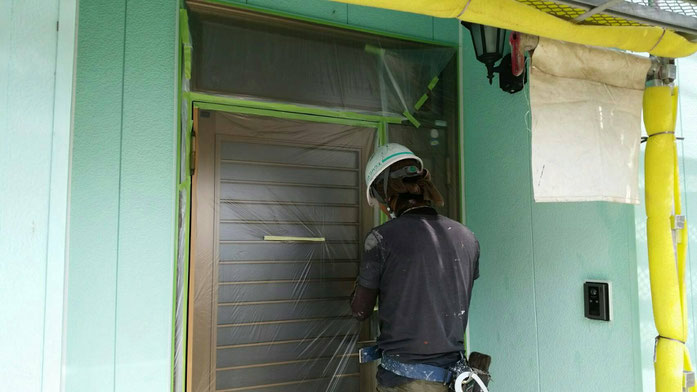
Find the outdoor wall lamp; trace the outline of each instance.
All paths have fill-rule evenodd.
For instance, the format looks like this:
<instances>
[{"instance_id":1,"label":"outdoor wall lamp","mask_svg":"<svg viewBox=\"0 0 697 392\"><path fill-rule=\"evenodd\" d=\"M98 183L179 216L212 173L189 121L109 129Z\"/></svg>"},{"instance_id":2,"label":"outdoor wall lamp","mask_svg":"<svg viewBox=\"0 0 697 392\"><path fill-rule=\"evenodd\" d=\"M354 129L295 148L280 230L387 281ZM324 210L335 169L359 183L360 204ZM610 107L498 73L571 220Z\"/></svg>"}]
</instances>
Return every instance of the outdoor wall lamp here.
<instances>
[{"instance_id":1,"label":"outdoor wall lamp","mask_svg":"<svg viewBox=\"0 0 697 392\"><path fill-rule=\"evenodd\" d=\"M490 26L466 22L462 21L462 25L469 29L472 39L476 57L478 61L482 62L487 68L489 83L491 84L496 70L495 65L503 56L506 34L506 30Z\"/></svg>"},{"instance_id":2,"label":"outdoor wall lamp","mask_svg":"<svg viewBox=\"0 0 697 392\"><path fill-rule=\"evenodd\" d=\"M510 41L513 49L511 53L516 53L516 57L510 55L503 56L507 33L506 30L490 26L466 22L462 21L462 25L470 31L474 49L477 60L484 64L487 69L487 77L490 84L493 84L494 73L499 73L499 85L502 90L512 94L522 90L527 79L524 62L525 62L523 52L519 51L520 38L520 34L512 32ZM496 63L503 58L503 60L497 67Z\"/></svg>"}]
</instances>

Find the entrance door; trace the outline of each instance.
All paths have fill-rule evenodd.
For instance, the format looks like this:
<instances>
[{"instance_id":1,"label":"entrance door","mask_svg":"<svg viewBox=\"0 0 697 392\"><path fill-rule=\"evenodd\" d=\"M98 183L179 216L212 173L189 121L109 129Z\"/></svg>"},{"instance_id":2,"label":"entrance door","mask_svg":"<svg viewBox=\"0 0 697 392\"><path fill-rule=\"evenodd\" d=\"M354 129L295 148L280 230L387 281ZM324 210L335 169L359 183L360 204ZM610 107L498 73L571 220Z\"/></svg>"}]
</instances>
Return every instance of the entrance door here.
<instances>
[{"instance_id":1,"label":"entrance door","mask_svg":"<svg viewBox=\"0 0 697 392\"><path fill-rule=\"evenodd\" d=\"M349 391L372 390L372 370L358 367L357 342L371 338L368 330L352 319L348 300L357 274L364 235L372 225L372 211L366 206L362 170L374 144L375 128L209 111L200 111L197 116L197 165L195 178L191 282L193 316L190 333L190 389L194 391Z\"/></svg>"}]
</instances>

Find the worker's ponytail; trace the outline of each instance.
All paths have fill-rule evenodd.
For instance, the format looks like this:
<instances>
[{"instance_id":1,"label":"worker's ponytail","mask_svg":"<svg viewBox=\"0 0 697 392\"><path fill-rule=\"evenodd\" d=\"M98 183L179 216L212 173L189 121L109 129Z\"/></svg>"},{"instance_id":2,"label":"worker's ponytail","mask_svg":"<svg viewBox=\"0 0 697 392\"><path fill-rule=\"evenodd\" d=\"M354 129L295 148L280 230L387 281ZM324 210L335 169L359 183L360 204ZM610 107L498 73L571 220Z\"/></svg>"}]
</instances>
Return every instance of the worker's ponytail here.
<instances>
[{"instance_id":1,"label":"worker's ponytail","mask_svg":"<svg viewBox=\"0 0 697 392\"><path fill-rule=\"evenodd\" d=\"M443 206L444 202L443 197L435 186L432 181L430 172L425 168L418 176L395 178L390 178L388 182L388 195L391 199L396 196L400 201L405 202L409 200L422 201L435 206ZM396 205L403 204L398 201Z\"/></svg>"},{"instance_id":2,"label":"worker's ponytail","mask_svg":"<svg viewBox=\"0 0 697 392\"><path fill-rule=\"evenodd\" d=\"M406 209L421 206L444 206L444 201L441 194L433 183L430 172L426 169L419 170L420 163L412 159L406 159L390 166L390 167L381 173L371 187L371 191L376 199L385 205L398 216Z\"/></svg>"}]
</instances>

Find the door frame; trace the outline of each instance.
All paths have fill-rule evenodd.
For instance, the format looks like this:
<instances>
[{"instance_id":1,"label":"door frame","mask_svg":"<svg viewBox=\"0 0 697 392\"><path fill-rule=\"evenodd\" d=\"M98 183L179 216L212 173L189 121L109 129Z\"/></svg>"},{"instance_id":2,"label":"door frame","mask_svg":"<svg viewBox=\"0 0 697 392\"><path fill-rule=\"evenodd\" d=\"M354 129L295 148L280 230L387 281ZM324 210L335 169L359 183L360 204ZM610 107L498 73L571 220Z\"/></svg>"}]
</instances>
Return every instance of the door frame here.
<instances>
[{"instance_id":1,"label":"door frame","mask_svg":"<svg viewBox=\"0 0 697 392\"><path fill-rule=\"evenodd\" d=\"M189 39L188 16L185 8L180 8L179 20L178 73L181 79L177 89L179 108L177 115L179 127L177 131L177 169L176 210L182 214L177 218L173 234L175 238L173 286L172 349L171 361L172 391L178 383L187 391L191 391L189 328L192 317L189 299L190 266L192 250L192 193L195 170L193 161L196 151L194 132L194 113L198 110L207 109L238 113L258 114L272 117L364 126L369 124L377 129L377 146L388 143L388 124L401 124L406 118L386 115L354 112L338 109L250 99L246 97L224 96L190 91L188 82L191 77L191 43ZM373 35L390 37L440 46L456 48L457 86L457 142L458 146L457 167L458 171L460 220L464 223L466 219L465 197L464 135L462 98L464 94L463 71L463 41L462 26L459 27L459 44L426 40L370 29L364 29L283 12L235 4L223 3L218 0L206 0L227 7L248 9L257 12L271 14L287 18L328 25L341 29L362 31ZM180 324L183 341L176 339ZM180 294L177 288L178 280L184 282ZM383 215L376 211L376 218L385 221ZM177 373L177 363L183 364L183 370ZM466 346L469 347L469 334L466 332ZM180 242L178 235L185 239Z\"/></svg>"}]
</instances>

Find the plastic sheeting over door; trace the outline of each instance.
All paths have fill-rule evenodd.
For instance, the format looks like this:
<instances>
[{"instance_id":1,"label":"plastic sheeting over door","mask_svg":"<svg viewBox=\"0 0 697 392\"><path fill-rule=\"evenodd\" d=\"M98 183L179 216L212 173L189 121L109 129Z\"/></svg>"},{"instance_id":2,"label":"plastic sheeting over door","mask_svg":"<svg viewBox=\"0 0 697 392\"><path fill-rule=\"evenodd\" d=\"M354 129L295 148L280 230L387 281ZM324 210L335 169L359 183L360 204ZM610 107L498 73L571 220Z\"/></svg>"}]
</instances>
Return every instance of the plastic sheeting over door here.
<instances>
[{"instance_id":1,"label":"plastic sheeting over door","mask_svg":"<svg viewBox=\"0 0 697 392\"><path fill-rule=\"evenodd\" d=\"M546 39L541 39L532 57L530 92L532 119L532 165L534 197L536 202L607 201L636 204L640 200L637 188L639 146L640 142L642 98L646 74L650 66L650 59L629 54Z\"/></svg>"},{"instance_id":2,"label":"plastic sheeting over door","mask_svg":"<svg viewBox=\"0 0 697 392\"><path fill-rule=\"evenodd\" d=\"M454 167L457 129L457 67L453 48L428 45L266 15L199 1L188 1L190 33L181 38L191 66L190 81L185 59L182 88L185 100L181 118L190 119L189 107L199 108L196 124L196 175L192 180L191 257L188 293L184 280L178 280L179 305L188 297L188 312L178 305L175 390L183 390L182 376L186 365L187 391L374 391L375 364L358 366L357 350L376 336L375 323L359 323L351 318L349 300L358 268L364 236L379 220L377 210L367 207L362 173L367 159L377 141L399 140L421 151L428 151L436 166L443 169L437 176L447 190L453 207L449 212L456 217L459 185ZM183 336L187 336L185 358Z\"/></svg>"},{"instance_id":3,"label":"plastic sheeting over door","mask_svg":"<svg viewBox=\"0 0 697 392\"><path fill-rule=\"evenodd\" d=\"M348 300L357 274L364 235L373 226L373 212L366 204L362 172L366 160L375 145L376 129L365 126L333 124L207 111L201 111L198 122L198 170L195 182L194 257L192 262L194 323L192 333L193 355L192 359L192 391L358 391L362 380L369 383L375 376L369 365L358 366L357 342L372 338L368 325L352 319Z\"/></svg>"}]
</instances>

